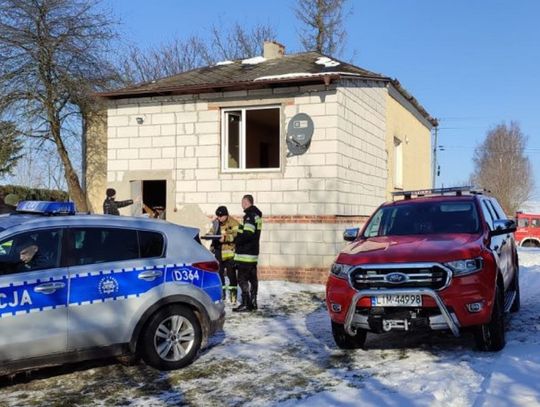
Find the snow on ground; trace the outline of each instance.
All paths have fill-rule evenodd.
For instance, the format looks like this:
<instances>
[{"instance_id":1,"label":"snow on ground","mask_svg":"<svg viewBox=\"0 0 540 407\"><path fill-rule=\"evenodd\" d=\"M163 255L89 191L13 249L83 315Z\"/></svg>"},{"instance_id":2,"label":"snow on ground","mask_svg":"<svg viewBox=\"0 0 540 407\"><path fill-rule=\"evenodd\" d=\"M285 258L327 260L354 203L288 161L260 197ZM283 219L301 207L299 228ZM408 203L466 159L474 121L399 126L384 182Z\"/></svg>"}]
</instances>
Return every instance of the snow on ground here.
<instances>
[{"instance_id":1,"label":"snow on ground","mask_svg":"<svg viewBox=\"0 0 540 407\"><path fill-rule=\"evenodd\" d=\"M499 353L485 353L474 351L472 337L455 338L445 333L434 333L368 335L367 350L342 351L334 345L324 304L324 286L279 282L261 282L260 309L256 314L241 315L228 313L224 331L211 339L209 346L191 366L178 371L162 373L141 365L127 366L108 360L47 369L3 381L0 388L0 401L3 406L50 405L122 405L145 406L182 405L207 406L227 405L234 406L369 406L540 406L540 253L540 249L520 250L522 310L510 318L505 349Z\"/></svg>"}]
</instances>

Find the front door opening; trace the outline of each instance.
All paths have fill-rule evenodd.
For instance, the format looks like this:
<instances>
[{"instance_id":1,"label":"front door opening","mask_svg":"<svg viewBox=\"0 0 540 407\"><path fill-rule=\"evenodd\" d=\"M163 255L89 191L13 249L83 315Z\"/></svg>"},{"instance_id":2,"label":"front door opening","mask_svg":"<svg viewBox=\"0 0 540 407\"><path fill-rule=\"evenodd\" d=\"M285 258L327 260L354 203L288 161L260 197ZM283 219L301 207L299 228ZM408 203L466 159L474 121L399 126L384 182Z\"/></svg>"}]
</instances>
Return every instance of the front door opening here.
<instances>
[{"instance_id":1,"label":"front door opening","mask_svg":"<svg viewBox=\"0 0 540 407\"><path fill-rule=\"evenodd\" d=\"M166 180L147 180L142 182L142 190L143 212L151 216L165 219L166 209Z\"/></svg>"}]
</instances>

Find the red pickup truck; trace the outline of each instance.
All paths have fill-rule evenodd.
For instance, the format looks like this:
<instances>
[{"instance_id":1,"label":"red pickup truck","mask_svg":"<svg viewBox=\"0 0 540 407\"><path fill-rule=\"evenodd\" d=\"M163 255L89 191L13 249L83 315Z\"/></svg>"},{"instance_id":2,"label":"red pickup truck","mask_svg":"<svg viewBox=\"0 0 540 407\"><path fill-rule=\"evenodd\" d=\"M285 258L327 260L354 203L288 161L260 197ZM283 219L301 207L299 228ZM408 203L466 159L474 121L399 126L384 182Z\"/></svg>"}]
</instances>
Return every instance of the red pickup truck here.
<instances>
[{"instance_id":1,"label":"red pickup truck","mask_svg":"<svg viewBox=\"0 0 540 407\"><path fill-rule=\"evenodd\" d=\"M362 229L348 229L343 236L351 242L339 254L332 266L326 289L326 297L335 343L342 348L358 348L364 346L367 332L381 333L390 331L431 330L449 330L457 337L465 330L473 330L478 348L485 351L499 351L505 346L505 312L517 312L520 306L518 257L514 240L515 222L508 219L496 199L466 187L394 193L396 199L400 194L404 198L383 204L375 212Z\"/></svg>"},{"instance_id":2,"label":"red pickup truck","mask_svg":"<svg viewBox=\"0 0 540 407\"><path fill-rule=\"evenodd\" d=\"M517 228L515 234L516 244L523 247L540 247L540 214L530 214L519 212L516 215Z\"/></svg>"}]
</instances>

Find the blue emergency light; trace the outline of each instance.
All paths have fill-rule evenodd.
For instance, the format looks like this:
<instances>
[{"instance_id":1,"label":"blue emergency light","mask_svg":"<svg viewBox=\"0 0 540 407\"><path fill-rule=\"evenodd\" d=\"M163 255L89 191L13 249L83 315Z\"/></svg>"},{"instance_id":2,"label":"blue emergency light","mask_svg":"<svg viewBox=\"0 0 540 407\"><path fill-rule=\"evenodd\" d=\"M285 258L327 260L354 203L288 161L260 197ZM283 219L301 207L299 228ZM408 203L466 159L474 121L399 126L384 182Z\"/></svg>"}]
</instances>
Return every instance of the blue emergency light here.
<instances>
[{"instance_id":1,"label":"blue emergency light","mask_svg":"<svg viewBox=\"0 0 540 407\"><path fill-rule=\"evenodd\" d=\"M44 201L21 201L17 206L16 211L23 213L31 213L47 215L74 215L76 212L76 210L74 202L66 202Z\"/></svg>"}]
</instances>

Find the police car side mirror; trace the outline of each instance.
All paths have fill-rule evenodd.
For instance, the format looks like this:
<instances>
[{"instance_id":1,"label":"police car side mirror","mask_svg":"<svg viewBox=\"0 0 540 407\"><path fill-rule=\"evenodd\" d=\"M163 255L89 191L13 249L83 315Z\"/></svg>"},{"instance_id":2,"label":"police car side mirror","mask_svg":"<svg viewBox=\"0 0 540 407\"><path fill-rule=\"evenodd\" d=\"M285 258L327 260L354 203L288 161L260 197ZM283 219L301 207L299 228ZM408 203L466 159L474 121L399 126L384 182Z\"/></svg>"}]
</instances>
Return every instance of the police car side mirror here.
<instances>
[{"instance_id":1,"label":"police car side mirror","mask_svg":"<svg viewBox=\"0 0 540 407\"><path fill-rule=\"evenodd\" d=\"M360 228L348 228L344 231L343 235L343 239L346 241L354 241L358 237L359 229Z\"/></svg>"},{"instance_id":2,"label":"police car side mirror","mask_svg":"<svg viewBox=\"0 0 540 407\"><path fill-rule=\"evenodd\" d=\"M514 233L516 230L516 225L515 221L508 219L502 219L500 220L495 220L494 223L494 227L490 234L492 236L505 235L503 234Z\"/></svg>"}]
</instances>

